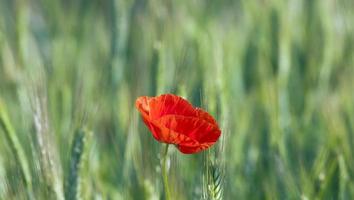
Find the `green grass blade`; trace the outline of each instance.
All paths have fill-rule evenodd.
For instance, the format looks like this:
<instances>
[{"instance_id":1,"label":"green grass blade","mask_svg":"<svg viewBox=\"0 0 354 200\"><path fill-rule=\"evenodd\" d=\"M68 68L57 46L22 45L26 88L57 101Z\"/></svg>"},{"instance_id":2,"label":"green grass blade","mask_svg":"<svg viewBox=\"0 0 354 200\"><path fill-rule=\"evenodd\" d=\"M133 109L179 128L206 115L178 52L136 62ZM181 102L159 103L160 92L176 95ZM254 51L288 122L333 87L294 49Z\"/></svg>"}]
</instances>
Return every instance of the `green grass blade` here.
<instances>
[{"instance_id":1,"label":"green grass blade","mask_svg":"<svg viewBox=\"0 0 354 200\"><path fill-rule=\"evenodd\" d=\"M24 151L22 147L15 131L10 121L7 111L6 111L4 103L3 104L0 99L0 126L3 131L4 132L6 137L5 137L8 142L12 152L13 153L17 163L18 163L21 169L25 183L26 186L28 190L28 193L31 197L32 191L32 182L30 170L28 162Z\"/></svg>"}]
</instances>

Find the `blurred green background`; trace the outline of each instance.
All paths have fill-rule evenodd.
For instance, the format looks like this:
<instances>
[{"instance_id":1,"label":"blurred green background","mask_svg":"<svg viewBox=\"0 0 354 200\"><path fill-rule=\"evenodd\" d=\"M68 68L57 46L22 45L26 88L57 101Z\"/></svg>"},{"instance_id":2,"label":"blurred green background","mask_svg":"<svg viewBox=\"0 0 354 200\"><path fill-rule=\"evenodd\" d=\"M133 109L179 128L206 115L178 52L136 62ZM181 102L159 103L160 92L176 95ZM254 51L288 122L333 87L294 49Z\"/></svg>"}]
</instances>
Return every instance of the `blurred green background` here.
<instances>
[{"instance_id":1,"label":"blurred green background","mask_svg":"<svg viewBox=\"0 0 354 200\"><path fill-rule=\"evenodd\" d=\"M354 1L348 0L161 0L0 0L0 199L164 199L160 165L161 144L154 140L140 118L134 104L137 96L173 93L185 97L195 105L204 108L216 118L222 130L222 136L216 145L209 150L196 155L183 155L174 148L170 149L169 169L170 185L173 199L354 199Z\"/></svg>"}]
</instances>

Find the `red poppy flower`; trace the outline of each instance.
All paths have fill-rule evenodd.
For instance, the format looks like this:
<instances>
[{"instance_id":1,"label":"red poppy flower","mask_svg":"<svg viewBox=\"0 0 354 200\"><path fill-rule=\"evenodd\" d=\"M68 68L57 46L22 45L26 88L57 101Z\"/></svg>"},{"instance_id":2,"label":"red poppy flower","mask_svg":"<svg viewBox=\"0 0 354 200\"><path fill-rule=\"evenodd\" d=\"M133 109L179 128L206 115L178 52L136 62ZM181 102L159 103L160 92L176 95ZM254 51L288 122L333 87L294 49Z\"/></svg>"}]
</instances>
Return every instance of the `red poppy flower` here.
<instances>
[{"instance_id":1,"label":"red poppy flower","mask_svg":"<svg viewBox=\"0 0 354 200\"><path fill-rule=\"evenodd\" d=\"M155 139L164 143L175 144L180 151L187 154L196 153L208 148L215 143L221 134L220 130L217 123L211 115L199 108L195 108L186 100L181 97L171 94L166 94L156 97L149 97L145 96L139 97L136 101L136 106L142 116L144 122L150 130Z\"/></svg>"}]
</instances>

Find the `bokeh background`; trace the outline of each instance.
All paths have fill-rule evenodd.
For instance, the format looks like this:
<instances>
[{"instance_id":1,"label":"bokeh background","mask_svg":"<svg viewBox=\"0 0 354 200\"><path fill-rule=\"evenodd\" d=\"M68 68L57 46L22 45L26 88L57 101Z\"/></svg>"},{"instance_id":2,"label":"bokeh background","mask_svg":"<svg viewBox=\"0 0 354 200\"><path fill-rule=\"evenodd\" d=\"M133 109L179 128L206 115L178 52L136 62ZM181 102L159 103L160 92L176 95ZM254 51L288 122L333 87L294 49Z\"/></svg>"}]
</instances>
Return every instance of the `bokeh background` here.
<instances>
[{"instance_id":1,"label":"bokeh background","mask_svg":"<svg viewBox=\"0 0 354 200\"><path fill-rule=\"evenodd\" d=\"M350 0L99 0L0 0L0 199L164 199L160 163L162 145L153 139L135 109L135 99L139 96L172 93L185 97L195 105L204 108L216 118L222 130L222 136L216 145L209 150L196 155L183 155L174 148L169 149L169 169L170 185L174 199L354 199L354 1Z\"/></svg>"}]
</instances>

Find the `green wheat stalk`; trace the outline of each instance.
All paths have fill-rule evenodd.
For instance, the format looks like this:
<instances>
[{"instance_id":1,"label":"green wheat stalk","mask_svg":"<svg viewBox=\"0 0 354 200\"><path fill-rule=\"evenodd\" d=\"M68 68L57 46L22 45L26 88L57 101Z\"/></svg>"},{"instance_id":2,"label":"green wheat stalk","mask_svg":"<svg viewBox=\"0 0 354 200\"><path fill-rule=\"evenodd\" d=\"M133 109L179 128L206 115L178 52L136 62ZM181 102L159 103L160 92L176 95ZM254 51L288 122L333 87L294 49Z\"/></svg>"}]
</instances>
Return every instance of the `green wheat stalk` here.
<instances>
[{"instance_id":1,"label":"green wheat stalk","mask_svg":"<svg viewBox=\"0 0 354 200\"><path fill-rule=\"evenodd\" d=\"M74 200L78 198L79 173L81 160L82 160L82 156L84 151L85 137L85 131L80 129L75 134L71 148L71 157L69 167L69 173L67 182L67 186L65 192L65 196L67 200Z\"/></svg>"},{"instance_id":2,"label":"green wheat stalk","mask_svg":"<svg viewBox=\"0 0 354 200\"><path fill-rule=\"evenodd\" d=\"M209 169L210 169L209 173L210 179L209 177L210 183L208 189L209 190L209 194L212 200L220 200L222 199L223 189L223 176L221 172L220 168L214 165L211 165Z\"/></svg>"},{"instance_id":3,"label":"green wheat stalk","mask_svg":"<svg viewBox=\"0 0 354 200\"><path fill-rule=\"evenodd\" d=\"M222 166L218 164L214 161L212 161L210 153L211 152L207 152L205 164L205 171L203 179L203 199L214 200L222 200L223 198L223 188L224 178L223 171L221 167Z\"/></svg>"},{"instance_id":4,"label":"green wheat stalk","mask_svg":"<svg viewBox=\"0 0 354 200\"><path fill-rule=\"evenodd\" d=\"M40 94L38 89L36 97L33 97L33 112L34 124L36 131L37 142L40 158L41 164L41 168L47 188L47 194L51 197L55 197L59 200L64 200L63 186L62 177L61 164L57 156L58 154L54 144L54 141L50 132L48 115L46 106L47 104L46 95ZM42 99L38 96L43 95Z\"/></svg>"}]
</instances>

